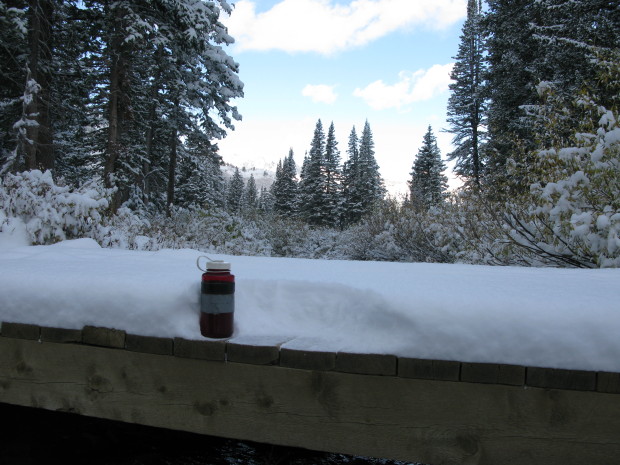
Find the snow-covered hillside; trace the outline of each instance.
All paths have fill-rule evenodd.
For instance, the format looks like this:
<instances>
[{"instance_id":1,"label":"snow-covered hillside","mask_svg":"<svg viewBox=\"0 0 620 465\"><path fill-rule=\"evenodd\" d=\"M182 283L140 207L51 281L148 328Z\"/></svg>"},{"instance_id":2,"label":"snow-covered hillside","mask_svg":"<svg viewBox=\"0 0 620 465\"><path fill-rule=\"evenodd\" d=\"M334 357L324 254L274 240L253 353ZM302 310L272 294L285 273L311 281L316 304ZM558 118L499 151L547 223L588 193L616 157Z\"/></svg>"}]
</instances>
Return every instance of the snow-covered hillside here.
<instances>
[{"instance_id":1,"label":"snow-covered hillside","mask_svg":"<svg viewBox=\"0 0 620 465\"><path fill-rule=\"evenodd\" d=\"M230 262L237 281L235 320L235 337L254 342L275 343L286 341L284 346L304 349L383 353L424 358L503 363L588 370L620 371L620 269L578 270L404 263L333 261L215 255ZM73 328L94 325L118 328L137 334L201 339L198 324L201 272L194 266L200 252L193 250L162 250L155 252L104 249L91 239L68 240L51 246L25 246L19 238L0 233L0 320Z\"/></svg>"}]
</instances>

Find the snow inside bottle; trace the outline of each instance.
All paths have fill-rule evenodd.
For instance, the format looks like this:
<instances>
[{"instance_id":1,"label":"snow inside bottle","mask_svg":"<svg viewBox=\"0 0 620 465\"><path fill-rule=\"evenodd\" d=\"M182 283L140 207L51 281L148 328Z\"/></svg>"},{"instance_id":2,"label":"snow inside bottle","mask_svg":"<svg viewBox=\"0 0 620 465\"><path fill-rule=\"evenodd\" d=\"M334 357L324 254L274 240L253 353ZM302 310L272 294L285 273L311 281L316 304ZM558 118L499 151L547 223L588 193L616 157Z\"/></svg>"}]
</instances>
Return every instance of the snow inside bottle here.
<instances>
[{"instance_id":1,"label":"snow inside bottle","mask_svg":"<svg viewBox=\"0 0 620 465\"><path fill-rule=\"evenodd\" d=\"M202 275L201 292L200 330L203 337L214 338L227 338L233 335L234 311L234 296L235 286L234 275L230 273L231 267L230 263L219 260L209 260L207 263L207 270L202 269L199 264L200 256L197 261L198 267L204 272Z\"/></svg>"}]
</instances>

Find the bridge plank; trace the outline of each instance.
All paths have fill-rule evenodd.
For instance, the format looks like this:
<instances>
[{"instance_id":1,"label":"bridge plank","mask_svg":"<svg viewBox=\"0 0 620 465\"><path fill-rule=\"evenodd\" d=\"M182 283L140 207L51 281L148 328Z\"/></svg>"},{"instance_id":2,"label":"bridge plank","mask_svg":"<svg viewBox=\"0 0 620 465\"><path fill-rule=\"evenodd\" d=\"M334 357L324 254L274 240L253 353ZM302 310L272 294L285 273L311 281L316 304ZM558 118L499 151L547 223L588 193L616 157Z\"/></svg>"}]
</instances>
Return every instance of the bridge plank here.
<instances>
[{"instance_id":1,"label":"bridge plank","mask_svg":"<svg viewBox=\"0 0 620 465\"><path fill-rule=\"evenodd\" d=\"M597 385L597 390L600 392L620 394L620 373L599 372L597 375L598 380Z\"/></svg>"},{"instance_id":2,"label":"bridge plank","mask_svg":"<svg viewBox=\"0 0 620 465\"><path fill-rule=\"evenodd\" d=\"M226 343L224 340L220 341L210 340L190 340L178 337L173 339L174 350L174 354L176 357L216 361L226 361Z\"/></svg>"},{"instance_id":3,"label":"bridge plank","mask_svg":"<svg viewBox=\"0 0 620 465\"><path fill-rule=\"evenodd\" d=\"M173 355L173 338L154 337L131 334L127 334L125 340L125 348L131 351L140 352L163 355Z\"/></svg>"},{"instance_id":4,"label":"bridge plank","mask_svg":"<svg viewBox=\"0 0 620 465\"><path fill-rule=\"evenodd\" d=\"M12 322L2 322L2 325L0 327L1 335L4 337L8 337L21 339L34 340L38 340L40 336L40 327L36 325Z\"/></svg>"},{"instance_id":5,"label":"bridge plank","mask_svg":"<svg viewBox=\"0 0 620 465\"><path fill-rule=\"evenodd\" d=\"M596 372L590 372L578 370L571 370L531 367L527 367L526 381L528 386L552 388L553 389L565 389L591 391L596 390Z\"/></svg>"},{"instance_id":6,"label":"bridge plank","mask_svg":"<svg viewBox=\"0 0 620 465\"><path fill-rule=\"evenodd\" d=\"M336 356L336 361L335 370L343 372L360 374L390 376L395 376L397 371L397 357L392 355L378 354L362 354L356 353L338 352Z\"/></svg>"},{"instance_id":7,"label":"bridge plank","mask_svg":"<svg viewBox=\"0 0 620 465\"><path fill-rule=\"evenodd\" d=\"M239 363L244 363L260 365L276 365L279 363L280 355L280 346L260 345L237 343L233 341L228 343L226 349L227 357L227 361Z\"/></svg>"},{"instance_id":8,"label":"bridge plank","mask_svg":"<svg viewBox=\"0 0 620 465\"><path fill-rule=\"evenodd\" d=\"M125 345L126 332L122 330L102 327L86 326L82 330L82 342L85 344L106 347L123 349Z\"/></svg>"},{"instance_id":9,"label":"bridge plank","mask_svg":"<svg viewBox=\"0 0 620 465\"><path fill-rule=\"evenodd\" d=\"M452 361L433 360L419 359L402 357L398 359L398 376L407 378L435 380L452 381L459 381L461 365L460 362Z\"/></svg>"},{"instance_id":10,"label":"bridge plank","mask_svg":"<svg viewBox=\"0 0 620 465\"><path fill-rule=\"evenodd\" d=\"M280 349L280 367L297 368L307 370L312 370L329 371L334 369L336 365L336 353L332 352L293 349L284 347Z\"/></svg>"},{"instance_id":11,"label":"bridge plank","mask_svg":"<svg viewBox=\"0 0 620 465\"><path fill-rule=\"evenodd\" d=\"M525 384L525 367L512 365L483 363L461 363L461 381L469 382L512 385L517 386L521 386Z\"/></svg>"},{"instance_id":12,"label":"bridge plank","mask_svg":"<svg viewBox=\"0 0 620 465\"><path fill-rule=\"evenodd\" d=\"M40 332L40 339L45 342L72 343L82 343L82 330L71 329L52 327L41 327Z\"/></svg>"}]
</instances>

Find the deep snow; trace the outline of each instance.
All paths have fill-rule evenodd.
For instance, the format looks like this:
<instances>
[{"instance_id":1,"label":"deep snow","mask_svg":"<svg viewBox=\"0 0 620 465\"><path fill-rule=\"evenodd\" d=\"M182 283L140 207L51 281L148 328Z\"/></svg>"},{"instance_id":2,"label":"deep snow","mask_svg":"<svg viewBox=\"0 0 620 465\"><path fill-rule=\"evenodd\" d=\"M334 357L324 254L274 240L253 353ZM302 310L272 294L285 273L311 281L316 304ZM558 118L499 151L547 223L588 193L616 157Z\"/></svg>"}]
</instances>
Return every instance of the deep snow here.
<instances>
[{"instance_id":1,"label":"deep snow","mask_svg":"<svg viewBox=\"0 0 620 465\"><path fill-rule=\"evenodd\" d=\"M406 263L338 261L210 255L231 262L236 279L235 338L241 341L265 344L287 341L283 346L313 350L335 350L391 354L422 358L501 363L589 370L620 371L620 269L579 270ZM68 240L51 246L28 246L16 235L0 234L0 320L79 329L85 325L115 327L134 334L201 339L198 322L201 271L194 265L201 252L192 250L133 251L101 248L91 239Z\"/></svg>"}]
</instances>

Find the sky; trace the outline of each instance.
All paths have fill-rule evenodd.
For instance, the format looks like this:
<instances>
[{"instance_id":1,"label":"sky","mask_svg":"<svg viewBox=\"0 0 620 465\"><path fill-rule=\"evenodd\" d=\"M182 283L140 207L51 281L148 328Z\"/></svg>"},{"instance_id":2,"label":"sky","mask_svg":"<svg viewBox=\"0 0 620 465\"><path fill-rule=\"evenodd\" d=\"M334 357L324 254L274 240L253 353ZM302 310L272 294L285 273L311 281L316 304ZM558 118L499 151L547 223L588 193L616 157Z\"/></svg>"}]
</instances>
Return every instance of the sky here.
<instances>
[{"instance_id":1,"label":"sky","mask_svg":"<svg viewBox=\"0 0 620 465\"><path fill-rule=\"evenodd\" d=\"M226 50L240 65L239 77L244 83L244 98L233 100L243 118L219 145L224 161L239 166L274 169L277 161L285 157L292 147L299 168L310 145L317 120L321 119L325 132L333 121L342 161L347 159L346 149L349 135L354 125L359 136L367 119L373 132L376 158L389 191L394 195L405 192L413 163L425 133L430 124L444 158L452 149L452 134L445 133L449 78L466 14L466 0L238 0L230 17L223 13L221 19L236 42ZM459 184L452 178L451 187Z\"/></svg>"}]
</instances>

